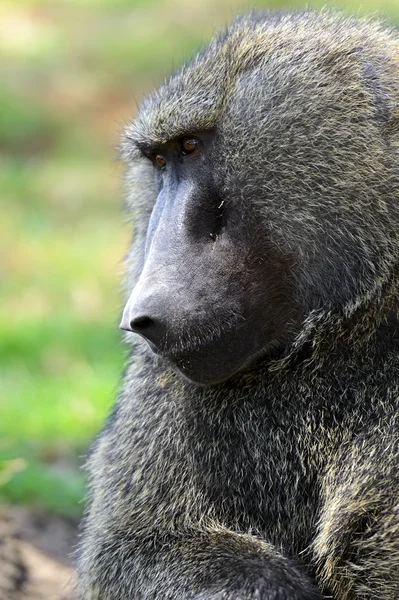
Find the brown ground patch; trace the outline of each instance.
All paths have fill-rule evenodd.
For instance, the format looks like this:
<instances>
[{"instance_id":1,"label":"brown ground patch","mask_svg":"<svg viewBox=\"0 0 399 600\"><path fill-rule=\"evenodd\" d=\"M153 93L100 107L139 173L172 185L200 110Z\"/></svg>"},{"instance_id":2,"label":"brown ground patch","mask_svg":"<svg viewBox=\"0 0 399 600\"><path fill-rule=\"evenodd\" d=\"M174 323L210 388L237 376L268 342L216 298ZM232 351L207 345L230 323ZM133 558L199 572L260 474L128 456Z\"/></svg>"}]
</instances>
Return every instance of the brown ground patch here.
<instances>
[{"instance_id":1,"label":"brown ground patch","mask_svg":"<svg viewBox=\"0 0 399 600\"><path fill-rule=\"evenodd\" d=\"M73 590L73 574L71 554L76 544L77 534L77 524L65 519L49 515L41 511L18 507L6 508L0 507L0 600L76 600Z\"/></svg>"}]
</instances>

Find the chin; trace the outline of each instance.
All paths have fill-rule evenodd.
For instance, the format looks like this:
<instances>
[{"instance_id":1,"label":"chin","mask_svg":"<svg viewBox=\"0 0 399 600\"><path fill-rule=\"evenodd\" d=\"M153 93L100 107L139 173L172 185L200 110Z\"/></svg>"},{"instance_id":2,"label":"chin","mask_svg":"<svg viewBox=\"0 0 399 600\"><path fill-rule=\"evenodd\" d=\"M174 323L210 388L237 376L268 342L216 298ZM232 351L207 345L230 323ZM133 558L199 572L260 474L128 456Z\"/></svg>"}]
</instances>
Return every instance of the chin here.
<instances>
[{"instance_id":1,"label":"chin","mask_svg":"<svg viewBox=\"0 0 399 600\"><path fill-rule=\"evenodd\" d=\"M261 361L275 358L284 345L278 340L273 340L257 348L255 344L233 344L214 346L207 346L191 351L172 353L158 350L152 343L147 343L153 353L160 357L171 366L176 373L185 380L200 386L215 386L221 384L250 369L255 364Z\"/></svg>"},{"instance_id":2,"label":"chin","mask_svg":"<svg viewBox=\"0 0 399 600\"><path fill-rule=\"evenodd\" d=\"M172 356L163 355L163 359L170 365L177 375L189 382L203 387L208 386L214 386L222 383L232 378L240 369L241 365L233 361L229 362L225 360L218 360L217 356L212 359L208 356L206 358L191 353L186 355Z\"/></svg>"},{"instance_id":3,"label":"chin","mask_svg":"<svg viewBox=\"0 0 399 600\"><path fill-rule=\"evenodd\" d=\"M217 356L209 357L191 356L168 358L167 359L174 369L176 373L188 381L196 384L200 386L213 386L221 384L227 381L251 368L253 364L265 358L275 346L271 344L245 357L238 361L233 358L229 361L225 354L221 360Z\"/></svg>"},{"instance_id":4,"label":"chin","mask_svg":"<svg viewBox=\"0 0 399 600\"><path fill-rule=\"evenodd\" d=\"M174 363L174 369L177 374L187 381L195 384L202 387L213 386L220 384L232 378L240 369L227 373L207 373L203 371L198 372L185 369L181 368Z\"/></svg>"}]
</instances>

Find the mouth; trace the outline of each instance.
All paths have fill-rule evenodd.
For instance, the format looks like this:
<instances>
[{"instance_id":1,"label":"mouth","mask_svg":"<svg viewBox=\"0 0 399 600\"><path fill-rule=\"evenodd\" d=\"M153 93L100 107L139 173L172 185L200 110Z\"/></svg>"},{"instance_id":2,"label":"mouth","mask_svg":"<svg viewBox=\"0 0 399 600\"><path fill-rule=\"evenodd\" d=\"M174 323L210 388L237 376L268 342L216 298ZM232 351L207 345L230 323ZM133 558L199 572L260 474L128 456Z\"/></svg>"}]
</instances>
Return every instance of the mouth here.
<instances>
[{"instance_id":1,"label":"mouth","mask_svg":"<svg viewBox=\"0 0 399 600\"><path fill-rule=\"evenodd\" d=\"M155 347L151 342L147 342L152 352L164 360L183 378L193 383L203 386L220 384L233 377L238 373L249 368L254 363L263 358L275 350L276 346L275 342L259 347L254 346L253 340L249 341L237 334L233 336L221 336L208 343L197 344L193 347L185 348L178 351L169 351Z\"/></svg>"},{"instance_id":2,"label":"mouth","mask_svg":"<svg viewBox=\"0 0 399 600\"><path fill-rule=\"evenodd\" d=\"M193 334L181 336L175 341L165 340L162 345L157 345L142 336L145 340L151 352L167 363L181 376L188 381L202 385L213 385L227 379L235 373L238 369L234 355L234 349L237 343L237 330L230 329L216 332L212 330L212 334L198 336Z\"/></svg>"},{"instance_id":3,"label":"mouth","mask_svg":"<svg viewBox=\"0 0 399 600\"><path fill-rule=\"evenodd\" d=\"M231 310L218 318L206 319L194 323L181 317L173 330L166 331L160 342L154 343L143 335L152 353L158 357L185 379L200 385L215 385L230 379L238 373L251 368L253 364L268 357L273 358L279 355L284 344L284 336L279 336L277 331L272 328L259 327L253 318L245 317L236 311Z\"/></svg>"}]
</instances>

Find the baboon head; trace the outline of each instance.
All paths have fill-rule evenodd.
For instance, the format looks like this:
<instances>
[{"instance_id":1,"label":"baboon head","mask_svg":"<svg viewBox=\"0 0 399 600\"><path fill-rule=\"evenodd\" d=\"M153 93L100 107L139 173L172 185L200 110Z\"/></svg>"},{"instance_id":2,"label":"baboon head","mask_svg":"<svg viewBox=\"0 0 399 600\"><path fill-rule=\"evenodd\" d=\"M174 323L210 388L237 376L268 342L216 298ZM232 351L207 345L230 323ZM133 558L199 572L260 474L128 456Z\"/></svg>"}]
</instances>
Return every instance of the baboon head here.
<instances>
[{"instance_id":1,"label":"baboon head","mask_svg":"<svg viewBox=\"0 0 399 600\"><path fill-rule=\"evenodd\" d=\"M398 86L388 48L390 40L377 26L375 35L381 48L378 57L364 44L362 23L317 17L312 28L312 15L256 16L242 18L144 102L137 120L127 128L122 145L124 159L129 163L130 201L137 223L133 254L138 274L137 282L129 281L130 294L120 327L144 336L152 350L174 365L186 378L201 384L216 384L257 362L286 351L312 315L325 311L348 311L373 293L388 276L396 253L397 203L393 200L398 189L396 158L387 149L397 135L394 106L389 91ZM387 57L384 63L380 57L385 50Z\"/></svg>"}]
</instances>

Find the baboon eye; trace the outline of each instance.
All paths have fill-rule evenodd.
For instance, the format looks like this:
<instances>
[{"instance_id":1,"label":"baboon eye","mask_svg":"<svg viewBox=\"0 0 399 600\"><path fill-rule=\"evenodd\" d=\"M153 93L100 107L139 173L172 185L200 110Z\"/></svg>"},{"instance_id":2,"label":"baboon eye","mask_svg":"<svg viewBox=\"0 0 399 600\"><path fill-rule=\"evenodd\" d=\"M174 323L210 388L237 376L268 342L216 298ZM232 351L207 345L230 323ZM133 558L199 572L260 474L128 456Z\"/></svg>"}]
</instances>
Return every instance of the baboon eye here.
<instances>
[{"instance_id":1,"label":"baboon eye","mask_svg":"<svg viewBox=\"0 0 399 600\"><path fill-rule=\"evenodd\" d=\"M155 160L159 167L164 168L166 165L166 161L165 157L159 154L158 153L155 157Z\"/></svg>"},{"instance_id":2,"label":"baboon eye","mask_svg":"<svg viewBox=\"0 0 399 600\"><path fill-rule=\"evenodd\" d=\"M192 137L187 137L189 136L185 137L181 140L181 153L184 155L193 154L198 155L200 151L200 141L198 138Z\"/></svg>"}]
</instances>

